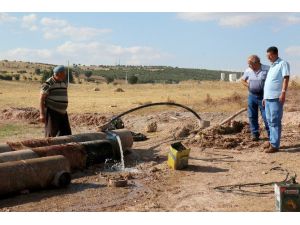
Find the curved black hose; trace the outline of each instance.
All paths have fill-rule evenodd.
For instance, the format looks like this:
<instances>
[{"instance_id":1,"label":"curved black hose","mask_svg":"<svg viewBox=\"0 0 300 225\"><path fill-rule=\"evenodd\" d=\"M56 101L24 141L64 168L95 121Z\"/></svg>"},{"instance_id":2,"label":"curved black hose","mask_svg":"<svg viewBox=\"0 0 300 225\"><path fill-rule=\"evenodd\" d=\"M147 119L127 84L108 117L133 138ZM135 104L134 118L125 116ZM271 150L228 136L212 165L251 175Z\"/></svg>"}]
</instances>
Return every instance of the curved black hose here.
<instances>
[{"instance_id":1,"label":"curved black hose","mask_svg":"<svg viewBox=\"0 0 300 225\"><path fill-rule=\"evenodd\" d=\"M120 114L114 117L107 123L103 126L102 125L102 130L105 130L108 126L110 124L114 121L123 116L134 111L144 108L152 106L162 105L166 105L177 106L185 109L189 111L198 118L199 122L200 121L202 120L198 114L190 108L186 106L177 103L167 102L159 102L155 103L151 103L147 104L131 109Z\"/></svg>"}]
</instances>

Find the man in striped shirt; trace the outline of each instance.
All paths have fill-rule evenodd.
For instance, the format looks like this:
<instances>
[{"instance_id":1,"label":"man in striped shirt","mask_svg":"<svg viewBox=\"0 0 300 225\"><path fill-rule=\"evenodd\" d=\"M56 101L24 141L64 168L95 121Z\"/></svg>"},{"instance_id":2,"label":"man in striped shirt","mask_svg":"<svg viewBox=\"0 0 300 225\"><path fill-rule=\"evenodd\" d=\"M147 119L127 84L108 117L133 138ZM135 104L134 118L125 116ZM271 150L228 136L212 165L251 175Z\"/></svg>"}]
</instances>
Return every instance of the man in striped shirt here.
<instances>
[{"instance_id":1,"label":"man in striped shirt","mask_svg":"<svg viewBox=\"0 0 300 225\"><path fill-rule=\"evenodd\" d=\"M40 121L45 124L45 137L51 137L69 135L71 134L71 130L68 117L67 110L68 103L67 84L65 80L66 77L65 68L64 66L56 66L53 70L54 75L45 81L42 85L40 96Z\"/></svg>"}]
</instances>

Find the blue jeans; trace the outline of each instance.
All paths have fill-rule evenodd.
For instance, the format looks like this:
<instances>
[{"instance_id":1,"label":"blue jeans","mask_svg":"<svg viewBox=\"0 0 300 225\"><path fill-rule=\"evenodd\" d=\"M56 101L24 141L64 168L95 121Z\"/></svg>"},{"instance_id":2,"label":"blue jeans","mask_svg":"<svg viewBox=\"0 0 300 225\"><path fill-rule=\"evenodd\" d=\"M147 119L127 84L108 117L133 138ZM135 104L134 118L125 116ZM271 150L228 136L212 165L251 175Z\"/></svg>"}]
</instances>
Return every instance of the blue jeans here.
<instances>
[{"instance_id":1,"label":"blue jeans","mask_svg":"<svg viewBox=\"0 0 300 225\"><path fill-rule=\"evenodd\" d=\"M270 127L270 142L272 146L279 149L280 145L281 132L282 126L281 122L283 114L283 105L280 103L278 98L276 99L266 99L265 104L266 115L269 127Z\"/></svg>"},{"instance_id":2,"label":"blue jeans","mask_svg":"<svg viewBox=\"0 0 300 225\"><path fill-rule=\"evenodd\" d=\"M258 109L260 110L265 126L265 128L269 137L270 131L269 133L269 128L266 116L264 107L262 105L263 96L257 96L249 93L248 98L248 114L250 125L250 129L253 136L258 137L260 136L259 130L258 115Z\"/></svg>"}]
</instances>

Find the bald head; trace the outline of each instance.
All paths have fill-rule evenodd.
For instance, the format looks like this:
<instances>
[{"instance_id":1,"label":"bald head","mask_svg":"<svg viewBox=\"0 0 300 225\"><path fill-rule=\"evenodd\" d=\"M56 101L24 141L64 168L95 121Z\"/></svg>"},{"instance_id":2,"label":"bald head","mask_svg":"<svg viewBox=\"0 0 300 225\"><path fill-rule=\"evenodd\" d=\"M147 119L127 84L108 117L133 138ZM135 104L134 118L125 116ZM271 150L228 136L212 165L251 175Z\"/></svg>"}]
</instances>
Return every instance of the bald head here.
<instances>
[{"instance_id":1,"label":"bald head","mask_svg":"<svg viewBox=\"0 0 300 225\"><path fill-rule=\"evenodd\" d=\"M256 63L260 63L260 58L256 55L252 55L248 57L248 62Z\"/></svg>"},{"instance_id":2,"label":"bald head","mask_svg":"<svg viewBox=\"0 0 300 225\"><path fill-rule=\"evenodd\" d=\"M251 69L255 71L258 71L259 70L261 66L260 59L257 55L252 55L248 57L248 64Z\"/></svg>"}]
</instances>

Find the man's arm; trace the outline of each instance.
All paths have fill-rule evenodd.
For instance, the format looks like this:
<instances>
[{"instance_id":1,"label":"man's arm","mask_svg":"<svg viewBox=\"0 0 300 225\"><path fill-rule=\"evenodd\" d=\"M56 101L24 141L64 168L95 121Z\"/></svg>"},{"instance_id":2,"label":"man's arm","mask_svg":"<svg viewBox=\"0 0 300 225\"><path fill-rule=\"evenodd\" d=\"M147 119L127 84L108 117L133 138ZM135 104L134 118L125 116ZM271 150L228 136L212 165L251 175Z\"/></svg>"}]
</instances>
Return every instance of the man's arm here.
<instances>
[{"instance_id":1,"label":"man's arm","mask_svg":"<svg viewBox=\"0 0 300 225\"><path fill-rule=\"evenodd\" d=\"M283 105L285 101L287 88L288 88L289 76L285 76L283 82L282 90L281 94L279 98L279 100Z\"/></svg>"},{"instance_id":2,"label":"man's arm","mask_svg":"<svg viewBox=\"0 0 300 225\"><path fill-rule=\"evenodd\" d=\"M247 87L248 89L249 85L247 81L243 79L241 79L241 83L246 87Z\"/></svg>"},{"instance_id":3,"label":"man's arm","mask_svg":"<svg viewBox=\"0 0 300 225\"><path fill-rule=\"evenodd\" d=\"M41 93L40 96L40 118L39 116L40 122L45 123L45 99L47 95L48 94Z\"/></svg>"}]
</instances>

